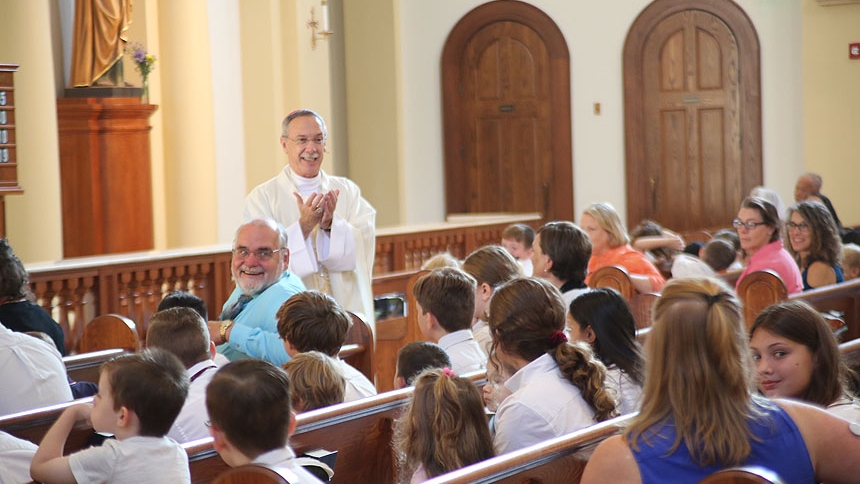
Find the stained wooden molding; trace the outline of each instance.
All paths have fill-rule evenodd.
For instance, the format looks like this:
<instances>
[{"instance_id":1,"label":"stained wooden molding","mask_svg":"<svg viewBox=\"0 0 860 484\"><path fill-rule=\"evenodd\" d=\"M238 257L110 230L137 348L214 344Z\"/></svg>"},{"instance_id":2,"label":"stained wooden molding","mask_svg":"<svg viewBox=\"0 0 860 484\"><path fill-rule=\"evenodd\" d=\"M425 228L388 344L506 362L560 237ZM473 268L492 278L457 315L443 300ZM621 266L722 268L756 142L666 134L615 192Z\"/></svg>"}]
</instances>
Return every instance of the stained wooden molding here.
<instances>
[{"instance_id":1,"label":"stained wooden molding","mask_svg":"<svg viewBox=\"0 0 860 484\"><path fill-rule=\"evenodd\" d=\"M848 4L860 4L860 0L817 0L820 5L825 6L839 5Z\"/></svg>"}]
</instances>

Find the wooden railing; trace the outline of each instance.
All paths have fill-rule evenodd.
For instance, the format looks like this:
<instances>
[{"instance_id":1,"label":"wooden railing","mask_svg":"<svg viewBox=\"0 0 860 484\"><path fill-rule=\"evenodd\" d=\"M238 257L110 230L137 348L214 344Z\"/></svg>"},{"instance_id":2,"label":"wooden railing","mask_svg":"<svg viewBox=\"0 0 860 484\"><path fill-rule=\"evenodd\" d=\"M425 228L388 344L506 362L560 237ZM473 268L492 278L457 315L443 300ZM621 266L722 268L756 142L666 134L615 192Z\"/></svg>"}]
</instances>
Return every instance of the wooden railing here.
<instances>
[{"instance_id":1,"label":"wooden railing","mask_svg":"<svg viewBox=\"0 0 860 484\"><path fill-rule=\"evenodd\" d=\"M53 316L65 331L67 352L72 353L78 348L84 325L97 316L110 313L126 316L136 323L141 343L145 344L147 323L165 294L178 290L191 292L206 301L210 318L215 319L233 287L230 268L231 257L229 244L203 248L151 251L61 260L57 262L27 265L32 290L41 306ZM536 224L540 219L537 214L515 215L462 218L453 222L432 225L379 230L376 243L377 249L374 270L374 295L395 292L404 292L409 275L429 257L446 250L461 258L482 245L500 242L502 232L507 225L517 222Z\"/></svg>"}]
</instances>

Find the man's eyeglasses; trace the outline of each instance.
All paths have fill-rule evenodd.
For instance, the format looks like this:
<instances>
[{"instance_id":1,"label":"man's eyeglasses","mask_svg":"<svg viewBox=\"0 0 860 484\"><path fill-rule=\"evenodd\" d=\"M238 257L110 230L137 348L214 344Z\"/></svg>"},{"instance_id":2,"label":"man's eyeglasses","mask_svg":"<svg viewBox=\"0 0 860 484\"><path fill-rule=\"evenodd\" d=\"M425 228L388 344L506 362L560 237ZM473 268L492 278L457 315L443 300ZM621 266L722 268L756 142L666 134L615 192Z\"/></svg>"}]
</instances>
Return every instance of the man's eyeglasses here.
<instances>
[{"instance_id":1,"label":"man's eyeglasses","mask_svg":"<svg viewBox=\"0 0 860 484\"><path fill-rule=\"evenodd\" d=\"M252 253L256 259L260 261L265 261L271 259L273 255L281 251L283 249L274 249L263 248L252 251L244 247L232 249L233 256L239 260L246 260Z\"/></svg>"},{"instance_id":2,"label":"man's eyeglasses","mask_svg":"<svg viewBox=\"0 0 860 484\"><path fill-rule=\"evenodd\" d=\"M807 223L803 222L799 223L789 222L785 225L787 225L788 230L797 230L801 232L806 232L808 231L810 227Z\"/></svg>"},{"instance_id":3,"label":"man's eyeglasses","mask_svg":"<svg viewBox=\"0 0 860 484\"><path fill-rule=\"evenodd\" d=\"M736 229L740 230L742 227L747 229L748 231L752 231L757 227L763 225L767 225L766 222L754 222L750 221L746 222L743 222L739 219L733 219L732 226Z\"/></svg>"},{"instance_id":4,"label":"man's eyeglasses","mask_svg":"<svg viewBox=\"0 0 860 484\"><path fill-rule=\"evenodd\" d=\"M311 142L312 142L316 145L321 145L325 142L325 138L321 137L312 138L302 137L297 138L287 138L300 146L304 146Z\"/></svg>"}]
</instances>

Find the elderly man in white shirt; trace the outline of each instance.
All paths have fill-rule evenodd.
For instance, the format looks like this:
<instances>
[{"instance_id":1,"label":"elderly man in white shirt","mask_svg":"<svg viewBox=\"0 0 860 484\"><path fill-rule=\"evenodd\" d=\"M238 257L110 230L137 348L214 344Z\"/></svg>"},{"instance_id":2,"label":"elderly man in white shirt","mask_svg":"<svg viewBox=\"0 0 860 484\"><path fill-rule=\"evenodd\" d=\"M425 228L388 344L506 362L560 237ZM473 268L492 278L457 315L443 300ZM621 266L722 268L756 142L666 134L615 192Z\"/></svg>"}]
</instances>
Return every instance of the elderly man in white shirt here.
<instances>
[{"instance_id":1,"label":"elderly man in white shirt","mask_svg":"<svg viewBox=\"0 0 860 484\"><path fill-rule=\"evenodd\" d=\"M0 416L44 406L67 402L73 399L62 357L56 347L27 334L13 332L0 323L0 378L3 382L3 392L0 398Z\"/></svg>"},{"instance_id":2,"label":"elderly man in white shirt","mask_svg":"<svg viewBox=\"0 0 860 484\"><path fill-rule=\"evenodd\" d=\"M280 143L289 163L278 175L255 188L245 200L243 217L247 220L259 217L273 218L287 228L290 255L289 270L300 277L308 289L313 289L332 295L345 309L359 314L367 321L373 322L373 303L371 276L375 254L375 210L361 195L359 187L347 178L328 175L321 168L326 147L327 129L324 121L320 115L310 109L291 112L283 121Z\"/></svg>"}]
</instances>

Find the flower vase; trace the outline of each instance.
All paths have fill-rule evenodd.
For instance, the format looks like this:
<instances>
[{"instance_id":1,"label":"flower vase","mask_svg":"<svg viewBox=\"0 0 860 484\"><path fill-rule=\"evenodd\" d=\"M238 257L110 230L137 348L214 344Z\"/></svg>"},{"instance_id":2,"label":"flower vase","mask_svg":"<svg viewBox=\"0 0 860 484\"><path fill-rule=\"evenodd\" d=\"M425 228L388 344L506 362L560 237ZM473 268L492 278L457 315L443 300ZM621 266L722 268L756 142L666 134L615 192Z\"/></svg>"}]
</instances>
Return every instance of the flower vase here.
<instances>
[{"instance_id":1,"label":"flower vase","mask_svg":"<svg viewBox=\"0 0 860 484\"><path fill-rule=\"evenodd\" d=\"M142 81L141 104L149 104L149 91L148 78L143 76Z\"/></svg>"}]
</instances>

